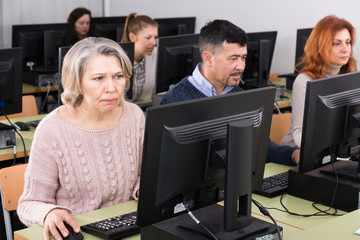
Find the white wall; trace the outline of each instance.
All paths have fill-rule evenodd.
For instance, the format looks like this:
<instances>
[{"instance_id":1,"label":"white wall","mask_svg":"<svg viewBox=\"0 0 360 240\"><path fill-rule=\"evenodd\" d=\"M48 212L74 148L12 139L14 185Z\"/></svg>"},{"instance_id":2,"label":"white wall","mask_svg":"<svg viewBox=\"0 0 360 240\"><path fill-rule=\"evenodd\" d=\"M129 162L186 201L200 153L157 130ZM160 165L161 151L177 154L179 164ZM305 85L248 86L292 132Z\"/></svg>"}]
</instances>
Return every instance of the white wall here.
<instances>
[{"instance_id":1,"label":"white wall","mask_svg":"<svg viewBox=\"0 0 360 240\"><path fill-rule=\"evenodd\" d=\"M358 0L276 0L220 0L216 1L206 0L183 0L179 1L159 0L140 0L126 1L126 4L118 0L105 0L105 7L104 11L106 16L122 16L132 12L149 15L153 18L168 17L197 16L195 32L199 32L201 28L207 21L219 18L228 20L242 28L247 32L266 31L277 30L278 34L273 59L271 73L287 73L293 71L295 60L295 46L296 30L299 28L306 28L313 27L320 19L329 14L333 14L346 19L352 23L360 33L360 1ZM354 53L358 61L360 61L360 47L355 45Z\"/></svg>"},{"instance_id":2,"label":"white wall","mask_svg":"<svg viewBox=\"0 0 360 240\"><path fill-rule=\"evenodd\" d=\"M3 30L0 29L0 48L11 48L11 43L12 25L23 24L59 23L66 22L69 14L72 10L78 7L85 7L91 10L93 16L103 16L103 1L97 0L0 0L0 6L2 5L2 9L0 8L0 24L3 23Z\"/></svg>"},{"instance_id":3,"label":"white wall","mask_svg":"<svg viewBox=\"0 0 360 240\"><path fill-rule=\"evenodd\" d=\"M197 16L195 32L199 32L202 26L208 21L218 18L227 19L249 32L278 30L278 35L272 65L271 73L285 73L292 72L295 60L295 38L297 29L312 27L323 17L330 14L334 14L350 21L360 33L360 0L354 0L249 0L220 0L216 1L208 0L183 0L179 1L165 0L134 0L130 1L110 0L0 0L0 23L3 22L3 30L0 36L0 47L11 47L11 26L15 24L48 23L65 22L70 11L75 8L81 6L89 8L94 16L124 16L132 12L149 15L154 18L167 17ZM360 62L360 46L355 45L354 51L356 57Z\"/></svg>"}]
</instances>

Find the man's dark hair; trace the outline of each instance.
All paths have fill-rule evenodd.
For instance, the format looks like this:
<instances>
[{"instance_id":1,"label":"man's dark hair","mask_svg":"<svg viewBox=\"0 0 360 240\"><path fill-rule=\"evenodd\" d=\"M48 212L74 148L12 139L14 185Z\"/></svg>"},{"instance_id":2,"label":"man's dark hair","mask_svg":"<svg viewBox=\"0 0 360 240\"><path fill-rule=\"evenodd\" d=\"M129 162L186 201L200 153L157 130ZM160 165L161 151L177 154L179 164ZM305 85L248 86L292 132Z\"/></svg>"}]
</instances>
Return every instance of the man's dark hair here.
<instances>
[{"instance_id":1,"label":"man's dark hair","mask_svg":"<svg viewBox=\"0 0 360 240\"><path fill-rule=\"evenodd\" d=\"M198 43L199 45L201 55L205 50L215 53L216 49L222 46L224 42L231 43L237 43L242 47L246 45L248 40L247 36L244 30L230 22L226 20L220 20L218 19L207 23L200 31L200 35Z\"/></svg>"}]
</instances>

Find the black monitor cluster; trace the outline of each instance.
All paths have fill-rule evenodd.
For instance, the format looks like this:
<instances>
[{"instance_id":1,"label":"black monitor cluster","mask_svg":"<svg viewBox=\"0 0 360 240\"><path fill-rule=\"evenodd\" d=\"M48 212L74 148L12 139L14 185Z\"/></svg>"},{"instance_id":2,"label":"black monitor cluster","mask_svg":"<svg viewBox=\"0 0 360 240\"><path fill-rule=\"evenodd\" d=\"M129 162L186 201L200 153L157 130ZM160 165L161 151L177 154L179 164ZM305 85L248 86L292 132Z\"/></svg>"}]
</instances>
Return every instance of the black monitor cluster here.
<instances>
[{"instance_id":1,"label":"black monitor cluster","mask_svg":"<svg viewBox=\"0 0 360 240\"><path fill-rule=\"evenodd\" d=\"M120 42L122 38L126 19L126 16L119 16L115 17L92 17L90 25L90 36L101 37L105 37L111 39L115 41ZM155 18L154 20L159 24L158 31L158 37L183 34L187 34L194 33L196 17L175 17L173 18Z\"/></svg>"},{"instance_id":2,"label":"black monitor cluster","mask_svg":"<svg viewBox=\"0 0 360 240\"><path fill-rule=\"evenodd\" d=\"M103 37L111 39L117 42L120 42L122 38L124 28L126 19L126 16L115 16L113 17L92 17L90 23L90 30L89 34L90 36L99 37Z\"/></svg>"},{"instance_id":3,"label":"black monitor cluster","mask_svg":"<svg viewBox=\"0 0 360 240\"><path fill-rule=\"evenodd\" d=\"M59 47L70 45L71 37L71 28L70 24L64 23L55 23L53 24L40 24L18 25L13 25L12 30L12 47L21 47L23 54L23 68L39 72L57 72L58 68L58 51Z\"/></svg>"},{"instance_id":4,"label":"black monitor cluster","mask_svg":"<svg viewBox=\"0 0 360 240\"><path fill-rule=\"evenodd\" d=\"M159 24L158 31L158 35L159 37L185 34L193 34L195 31L195 27L196 17L181 17L177 18L155 18L154 20Z\"/></svg>"},{"instance_id":5,"label":"black monitor cluster","mask_svg":"<svg viewBox=\"0 0 360 240\"><path fill-rule=\"evenodd\" d=\"M156 88L155 93L157 94L168 91L171 87L180 81L185 77L192 73L197 63L201 62L200 52L198 45L199 34L186 34L182 35L179 35L162 37L158 38L158 43L157 48L158 52L157 57L156 80Z\"/></svg>"},{"instance_id":6,"label":"black monitor cluster","mask_svg":"<svg viewBox=\"0 0 360 240\"><path fill-rule=\"evenodd\" d=\"M248 39L247 49L248 51L246 62L246 66L242 77L243 85L241 86L245 89L263 87L268 85L268 80L275 46L277 34L277 31L271 31L267 32L261 32L247 33Z\"/></svg>"},{"instance_id":7,"label":"black monitor cluster","mask_svg":"<svg viewBox=\"0 0 360 240\"><path fill-rule=\"evenodd\" d=\"M156 73L156 94L168 91L171 87L180 81L186 76L191 75L196 65L202 61L198 44L199 34L185 34L183 35L159 37L158 42L157 68ZM242 79L243 81L242 88L247 89L263 87L268 85L268 78L275 46L277 31L270 31L268 32L263 32L249 33L248 35L249 41L247 46L248 50L248 57L247 57L245 70Z\"/></svg>"},{"instance_id":8,"label":"black monitor cluster","mask_svg":"<svg viewBox=\"0 0 360 240\"><path fill-rule=\"evenodd\" d=\"M55 23L51 24L36 24L14 25L12 27L12 47L20 47L22 50L22 59L23 81L36 86L57 85L59 81L57 74L58 73L59 57L58 53L60 47L67 46L71 44L71 28L70 24L64 23Z\"/></svg>"}]
</instances>

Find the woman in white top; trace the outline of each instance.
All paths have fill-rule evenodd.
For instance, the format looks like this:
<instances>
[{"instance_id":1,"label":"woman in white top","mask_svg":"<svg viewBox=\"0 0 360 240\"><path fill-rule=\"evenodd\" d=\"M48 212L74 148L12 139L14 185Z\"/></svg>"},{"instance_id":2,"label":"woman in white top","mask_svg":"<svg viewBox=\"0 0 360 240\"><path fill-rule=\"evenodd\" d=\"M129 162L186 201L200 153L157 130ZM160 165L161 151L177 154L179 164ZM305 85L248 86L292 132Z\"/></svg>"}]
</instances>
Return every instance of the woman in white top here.
<instances>
[{"instance_id":1,"label":"woman in white top","mask_svg":"<svg viewBox=\"0 0 360 240\"><path fill-rule=\"evenodd\" d=\"M151 100L154 91L155 83L156 57L156 48L158 33L158 23L151 18L145 15L136 15L136 13L131 13L127 17L121 42L134 42L135 48L135 59L133 71L132 101L138 101Z\"/></svg>"},{"instance_id":2,"label":"woman in white top","mask_svg":"<svg viewBox=\"0 0 360 240\"><path fill-rule=\"evenodd\" d=\"M307 82L315 79L319 79L345 73L357 71L356 62L353 56L353 46L355 39L355 29L351 23L344 19L339 18L333 15L329 15L319 21L313 30L308 39L304 49L304 56L297 66L297 68L301 68L293 86L292 95L292 119L289 131L281 141L281 145L289 145L295 147L301 147L302 129L304 109L306 89Z\"/></svg>"}]
</instances>

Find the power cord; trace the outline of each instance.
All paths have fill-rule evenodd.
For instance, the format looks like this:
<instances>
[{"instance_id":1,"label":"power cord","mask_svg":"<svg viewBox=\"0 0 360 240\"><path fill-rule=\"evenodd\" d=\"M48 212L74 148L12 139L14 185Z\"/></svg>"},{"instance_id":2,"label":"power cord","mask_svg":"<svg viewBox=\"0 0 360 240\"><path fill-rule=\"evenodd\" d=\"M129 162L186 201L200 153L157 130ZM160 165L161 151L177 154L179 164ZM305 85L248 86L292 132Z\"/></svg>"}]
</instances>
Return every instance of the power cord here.
<instances>
[{"instance_id":1,"label":"power cord","mask_svg":"<svg viewBox=\"0 0 360 240\"><path fill-rule=\"evenodd\" d=\"M274 105L276 109L279 114L281 113L278 103L275 101L274 100Z\"/></svg>"},{"instance_id":2,"label":"power cord","mask_svg":"<svg viewBox=\"0 0 360 240\"><path fill-rule=\"evenodd\" d=\"M281 206L285 209L281 209L274 207L266 207L262 205L262 206L268 210L276 210L282 212L287 213L291 215L303 217L323 216L341 216L344 214L337 214L337 209L335 208L330 208L335 210L333 211L335 212L331 213L328 211L331 209L323 210L319 209L316 205L321 204L319 203L312 203L312 205L316 210L317 208L318 212L311 214L304 214L296 213L291 211L284 205L283 200L283 199L286 194L287 193L283 193L280 198L280 202Z\"/></svg>"},{"instance_id":3,"label":"power cord","mask_svg":"<svg viewBox=\"0 0 360 240\"><path fill-rule=\"evenodd\" d=\"M218 239L215 235L214 233L213 233L207 228L202 224L201 223L193 214L189 209L187 205L188 204L183 204L189 215L195 222L197 224L205 230L214 240L218 240Z\"/></svg>"},{"instance_id":4,"label":"power cord","mask_svg":"<svg viewBox=\"0 0 360 240\"><path fill-rule=\"evenodd\" d=\"M335 152L337 151L333 148L330 148L331 164L336 180L335 188L332 197L330 205L327 209L323 210L318 207L317 205L321 205L325 206L326 204L314 202L313 201L312 206L318 211L312 214L301 214L293 212L292 212L284 205L283 200L283 199L286 194L287 193L283 193L280 198L280 202L281 206L285 209L271 208L266 208L269 209L273 209L278 211L285 212L291 215L304 217L323 216L341 216L344 214L337 214L338 210L337 209L333 207L335 201L335 197L337 192L339 181L338 175L335 168L333 163L335 158L337 158ZM333 209L333 213L329 211Z\"/></svg>"},{"instance_id":5,"label":"power cord","mask_svg":"<svg viewBox=\"0 0 360 240\"><path fill-rule=\"evenodd\" d=\"M47 91L43 101L43 103L40 109L41 112L43 112L43 110L45 106L45 105L47 102L48 97L50 92L50 81L48 81L47 84Z\"/></svg>"},{"instance_id":6,"label":"power cord","mask_svg":"<svg viewBox=\"0 0 360 240\"><path fill-rule=\"evenodd\" d=\"M271 215L268 210L264 207L258 202L256 200L252 199L252 201L259 209L262 214L269 217L273 222L276 228L278 234L279 240L282 240L282 236L278 225L277 224L277 223L273 217Z\"/></svg>"},{"instance_id":7,"label":"power cord","mask_svg":"<svg viewBox=\"0 0 360 240\"><path fill-rule=\"evenodd\" d=\"M292 212L285 206L283 202L283 197L287 194L283 193L280 198L280 202L281 206L286 210L276 209L278 208L272 208L272 209L279 210L280 211L285 212L291 215L304 217L323 216L330 216L328 215L337 216L341 216L344 214L337 214L337 209L332 207L330 207L326 210L322 210L315 206L322 203L312 203L312 205L318 212L311 214L301 214L293 212ZM332 209L334 209L334 213L332 213L328 212ZM270 207L266 209L271 209Z\"/></svg>"},{"instance_id":8,"label":"power cord","mask_svg":"<svg viewBox=\"0 0 360 240\"><path fill-rule=\"evenodd\" d=\"M15 131L19 136L22 141L23 146L24 150L24 160L26 164L28 161L26 152L26 148L24 140L21 134L20 134L15 126L10 120L6 114L3 108L4 107L0 107L0 109L2 113L10 124L15 130ZM14 158L13 165L15 165L16 161L16 143L14 143Z\"/></svg>"}]
</instances>

